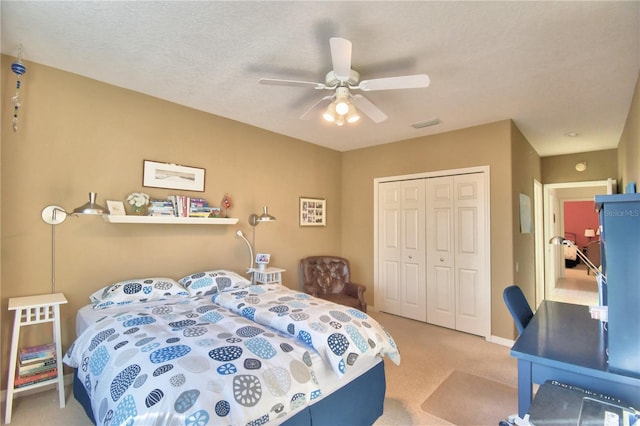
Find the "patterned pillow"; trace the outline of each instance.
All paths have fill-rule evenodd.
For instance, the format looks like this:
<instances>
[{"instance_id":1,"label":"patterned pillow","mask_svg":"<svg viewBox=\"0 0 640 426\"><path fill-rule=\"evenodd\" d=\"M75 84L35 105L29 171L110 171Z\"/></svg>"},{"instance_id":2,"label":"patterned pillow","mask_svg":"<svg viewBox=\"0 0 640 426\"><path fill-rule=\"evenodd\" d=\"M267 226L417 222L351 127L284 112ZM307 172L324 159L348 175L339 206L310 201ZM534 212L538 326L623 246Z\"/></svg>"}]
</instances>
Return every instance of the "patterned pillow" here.
<instances>
[{"instance_id":1,"label":"patterned pillow","mask_svg":"<svg viewBox=\"0 0 640 426\"><path fill-rule=\"evenodd\" d=\"M250 286L251 282L245 278L234 272L226 270L214 270L196 273L183 277L179 281L187 290L191 296L205 295L209 295L228 290L243 288Z\"/></svg>"},{"instance_id":2,"label":"patterned pillow","mask_svg":"<svg viewBox=\"0 0 640 426\"><path fill-rule=\"evenodd\" d=\"M189 297L189 293L181 284L170 278L161 277L159 278L151 278L135 279L123 281L107 286L102 289L97 291L90 296L91 303L94 305L94 309L100 309L111 306L119 306L139 302L162 300L172 297Z\"/></svg>"}]
</instances>

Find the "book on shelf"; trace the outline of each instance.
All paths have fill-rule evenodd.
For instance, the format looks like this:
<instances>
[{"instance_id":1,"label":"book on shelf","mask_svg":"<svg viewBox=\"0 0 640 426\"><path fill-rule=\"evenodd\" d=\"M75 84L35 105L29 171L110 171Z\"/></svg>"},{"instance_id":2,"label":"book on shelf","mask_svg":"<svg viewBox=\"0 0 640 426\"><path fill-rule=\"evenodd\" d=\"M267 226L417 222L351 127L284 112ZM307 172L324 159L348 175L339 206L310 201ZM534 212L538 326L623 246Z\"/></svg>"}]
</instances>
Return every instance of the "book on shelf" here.
<instances>
[{"instance_id":1,"label":"book on shelf","mask_svg":"<svg viewBox=\"0 0 640 426\"><path fill-rule=\"evenodd\" d=\"M24 363L33 360L37 361L51 357L55 357L56 349L55 343L47 343L47 344L28 347L24 347L19 349L19 358L21 363Z\"/></svg>"},{"instance_id":2,"label":"book on shelf","mask_svg":"<svg viewBox=\"0 0 640 426\"><path fill-rule=\"evenodd\" d=\"M19 376L31 375L37 373L47 371L57 366L57 362L56 358L50 358L41 362L28 364L24 365L18 365L18 372Z\"/></svg>"},{"instance_id":3,"label":"book on shelf","mask_svg":"<svg viewBox=\"0 0 640 426\"><path fill-rule=\"evenodd\" d=\"M14 381L14 387L18 388L22 387L57 378L58 371L56 367L45 372L40 373L23 377L17 376Z\"/></svg>"}]
</instances>

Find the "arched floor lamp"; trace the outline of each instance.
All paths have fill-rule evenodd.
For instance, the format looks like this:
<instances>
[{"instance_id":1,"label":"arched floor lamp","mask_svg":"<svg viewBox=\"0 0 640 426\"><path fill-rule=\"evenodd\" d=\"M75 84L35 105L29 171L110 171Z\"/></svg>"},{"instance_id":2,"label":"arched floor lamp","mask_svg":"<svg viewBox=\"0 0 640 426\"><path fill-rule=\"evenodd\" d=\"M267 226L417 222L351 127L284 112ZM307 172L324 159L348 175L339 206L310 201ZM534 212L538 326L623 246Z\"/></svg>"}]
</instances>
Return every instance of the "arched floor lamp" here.
<instances>
[{"instance_id":1,"label":"arched floor lamp","mask_svg":"<svg viewBox=\"0 0 640 426\"><path fill-rule=\"evenodd\" d=\"M81 206L76 208L71 212L67 212L62 207L55 205L46 206L42 211L41 216L44 222L52 225L51 251L52 255L51 266L51 287L52 293L55 293L55 249L56 245L55 232L55 226L65 221L68 215L98 215L109 214L108 209L96 203L96 193L91 192L89 195L89 201Z\"/></svg>"}]
</instances>

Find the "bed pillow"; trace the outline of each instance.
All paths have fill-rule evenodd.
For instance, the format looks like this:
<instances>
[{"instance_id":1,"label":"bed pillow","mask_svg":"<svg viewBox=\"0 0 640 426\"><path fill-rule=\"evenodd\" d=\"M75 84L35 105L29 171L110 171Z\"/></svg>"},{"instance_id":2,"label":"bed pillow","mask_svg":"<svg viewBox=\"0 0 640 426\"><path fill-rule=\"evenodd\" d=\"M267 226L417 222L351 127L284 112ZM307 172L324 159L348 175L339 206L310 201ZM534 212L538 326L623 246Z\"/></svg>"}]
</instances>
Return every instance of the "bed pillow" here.
<instances>
[{"instance_id":1,"label":"bed pillow","mask_svg":"<svg viewBox=\"0 0 640 426\"><path fill-rule=\"evenodd\" d=\"M188 291L180 284L171 278L161 277L155 278L147 278L126 280L113 284L107 286L97 291L90 296L91 303L94 305L94 309L100 309L111 306L119 306L134 303L168 299L172 297L189 297Z\"/></svg>"},{"instance_id":2,"label":"bed pillow","mask_svg":"<svg viewBox=\"0 0 640 426\"><path fill-rule=\"evenodd\" d=\"M179 283L185 287L191 296L206 295L212 295L227 290L243 288L250 286L251 282L233 271L225 270L214 270L191 274L180 279Z\"/></svg>"}]
</instances>

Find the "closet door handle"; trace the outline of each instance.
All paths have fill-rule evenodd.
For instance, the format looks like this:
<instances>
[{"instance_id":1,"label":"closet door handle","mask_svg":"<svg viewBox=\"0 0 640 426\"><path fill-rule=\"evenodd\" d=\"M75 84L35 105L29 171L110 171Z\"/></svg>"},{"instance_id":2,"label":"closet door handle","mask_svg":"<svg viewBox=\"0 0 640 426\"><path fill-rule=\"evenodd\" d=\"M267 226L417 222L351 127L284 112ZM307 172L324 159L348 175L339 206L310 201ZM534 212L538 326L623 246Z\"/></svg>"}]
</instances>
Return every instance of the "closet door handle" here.
<instances>
[{"instance_id":1,"label":"closet door handle","mask_svg":"<svg viewBox=\"0 0 640 426\"><path fill-rule=\"evenodd\" d=\"M440 262L444 262L444 258L441 257L440 260Z\"/></svg>"}]
</instances>

